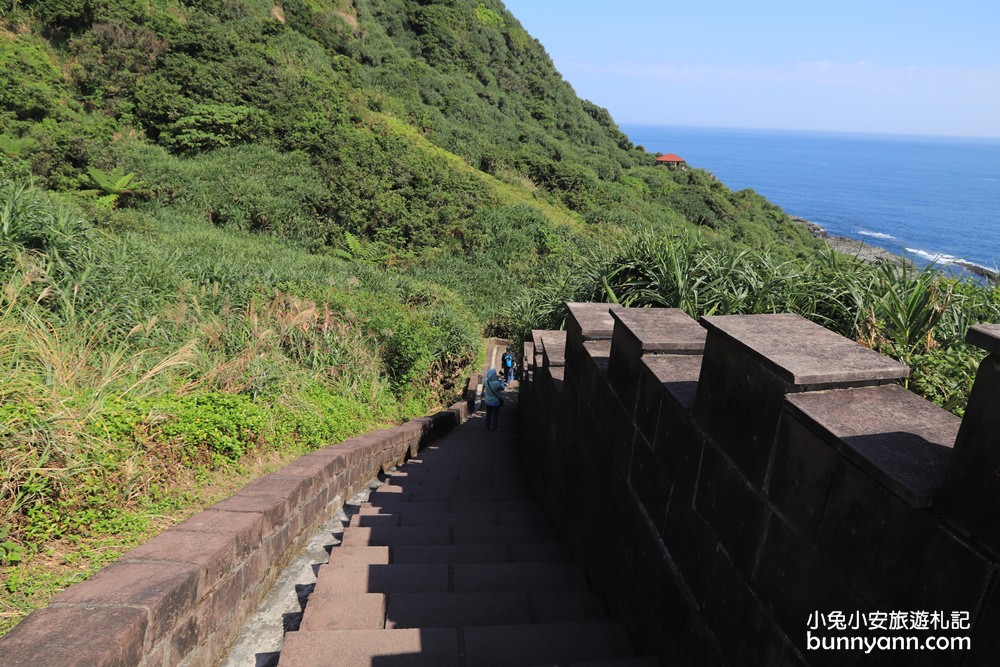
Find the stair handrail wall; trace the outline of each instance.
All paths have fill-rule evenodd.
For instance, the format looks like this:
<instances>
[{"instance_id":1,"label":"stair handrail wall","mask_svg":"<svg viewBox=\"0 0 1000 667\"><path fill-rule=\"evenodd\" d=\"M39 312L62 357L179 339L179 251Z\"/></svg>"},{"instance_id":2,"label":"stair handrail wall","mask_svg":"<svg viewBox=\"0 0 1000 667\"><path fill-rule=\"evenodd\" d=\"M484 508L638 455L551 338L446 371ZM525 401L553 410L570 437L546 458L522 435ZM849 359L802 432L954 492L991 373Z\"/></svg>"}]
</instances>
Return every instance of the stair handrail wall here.
<instances>
[{"instance_id":1,"label":"stair handrail wall","mask_svg":"<svg viewBox=\"0 0 1000 667\"><path fill-rule=\"evenodd\" d=\"M1000 653L998 568L1000 557L1000 325L974 326L966 340L990 352L980 367L963 420L944 411L898 385L908 368L800 317L788 314L690 318L677 309L636 309L589 303L569 303L566 331L534 331L526 346L519 402L523 456L533 488L616 615L627 623L640 651L673 665L791 665L864 664L865 649L817 650L841 637L866 637L888 647L893 637L958 637L954 651L876 649L879 658L892 664L995 664ZM864 623L902 611L903 629L825 627L834 613ZM944 619L953 627L928 626L926 619Z\"/></svg>"}]
</instances>

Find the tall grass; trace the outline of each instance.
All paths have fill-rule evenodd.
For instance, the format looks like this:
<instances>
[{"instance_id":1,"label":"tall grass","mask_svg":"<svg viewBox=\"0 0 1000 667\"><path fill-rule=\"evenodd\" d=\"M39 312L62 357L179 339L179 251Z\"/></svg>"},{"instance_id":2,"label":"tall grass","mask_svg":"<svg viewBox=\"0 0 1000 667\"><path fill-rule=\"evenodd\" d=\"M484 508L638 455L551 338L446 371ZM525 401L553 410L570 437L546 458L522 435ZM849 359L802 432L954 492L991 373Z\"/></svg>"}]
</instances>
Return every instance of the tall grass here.
<instances>
[{"instance_id":1,"label":"tall grass","mask_svg":"<svg viewBox=\"0 0 1000 667\"><path fill-rule=\"evenodd\" d=\"M981 353L963 344L964 334L973 323L1000 321L1000 294L998 290L949 278L931 266L919 270L906 263L868 264L829 250L807 259L779 260L765 248L755 250L727 243L709 242L692 235L663 236L645 232L627 241L583 255L575 266L519 301L516 310L520 329L561 326L565 314L560 307L563 301L607 301L633 307L678 307L694 317L706 315L794 312L911 366L914 375L908 385L943 406L961 414Z\"/></svg>"},{"instance_id":2,"label":"tall grass","mask_svg":"<svg viewBox=\"0 0 1000 667\"><path fill-rule=\"evenodd\" d=\"M8 628L8 601L26 593L25 565L51 546L104 536L123 542L147 529L167 498L175 503L189 483L272 452L301 452L426 411L448 395L457 378L478 352L480 326L456 293L426 281L393 274L381 268L318 255L272 238L220 229L175 210L129 211L133 226L112 236L98 229L72 204L53 199L26 183L0 185L0 481L0 632Z\"/></svg>"}]
</instances>

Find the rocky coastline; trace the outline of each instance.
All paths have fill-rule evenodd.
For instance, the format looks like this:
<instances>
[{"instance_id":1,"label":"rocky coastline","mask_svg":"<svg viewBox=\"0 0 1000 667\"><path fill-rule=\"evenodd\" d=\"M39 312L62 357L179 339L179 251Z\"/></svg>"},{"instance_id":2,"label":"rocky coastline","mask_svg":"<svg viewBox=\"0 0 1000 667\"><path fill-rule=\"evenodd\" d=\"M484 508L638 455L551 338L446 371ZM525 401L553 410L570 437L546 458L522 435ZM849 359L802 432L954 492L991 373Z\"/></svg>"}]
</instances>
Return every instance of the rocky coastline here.
<instances>
[{"instance_id":1,"label":"rocky coastline","mask_svg":"<svg viewBox=\"0 0 1000 667\"><path fill-rule=\"evenodd\" d=\"M830 235L824 228L813 222L798 216L790 216L793 222L805 226L812 235L826 241L831 247L839 252L856 257L862 261L872 263L879 261L886 261L901 265L905 259L897 254L879 247L870 245L860 240L844 237ZM983 279L996 285L1000 278L996 272L968 262L959 260L940 267L946 269L952 267L958 268L963 272Z\"/></svg>"}]
</instances>

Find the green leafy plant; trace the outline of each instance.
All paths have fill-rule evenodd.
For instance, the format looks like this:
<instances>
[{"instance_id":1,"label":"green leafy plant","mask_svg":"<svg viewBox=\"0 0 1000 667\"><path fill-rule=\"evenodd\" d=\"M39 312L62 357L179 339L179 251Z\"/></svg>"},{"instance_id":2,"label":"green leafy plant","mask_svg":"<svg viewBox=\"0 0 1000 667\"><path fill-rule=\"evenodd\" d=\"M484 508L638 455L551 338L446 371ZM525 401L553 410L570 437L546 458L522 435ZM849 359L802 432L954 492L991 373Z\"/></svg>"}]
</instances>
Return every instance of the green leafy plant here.
<instances>
[{"instance_id":1,"label":"green leafy plant","mask_svg":"<svg viewBox=\"0 0 1000 667\"><path fill-rule=\"evenodd\" d=\"M143 184L137 180L135 172L125 173L122 168L116 167L109 171L105 171L93 166L88 166L86 172L90 182L95 188L80 190L79 194L93 199L98 206L110 209L114 208L124 199L149 193L143 189Z\"/></svg>"}]
</instances>

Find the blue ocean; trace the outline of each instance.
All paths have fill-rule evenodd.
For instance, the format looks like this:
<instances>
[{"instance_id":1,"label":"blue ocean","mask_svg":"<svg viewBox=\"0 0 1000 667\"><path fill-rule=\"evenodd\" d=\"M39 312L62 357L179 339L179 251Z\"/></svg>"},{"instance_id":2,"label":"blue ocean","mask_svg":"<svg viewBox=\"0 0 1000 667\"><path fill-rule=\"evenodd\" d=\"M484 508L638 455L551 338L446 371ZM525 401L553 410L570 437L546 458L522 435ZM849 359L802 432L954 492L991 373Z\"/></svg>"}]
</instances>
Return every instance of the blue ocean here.
<instances>
[{"instance_id":1,"label":"blue ocean","mask_svg":"<svg viewBox=\"0 0 1000 667\"><path fill-rule=\"evenodd\" d=\"M789 213L819 224L831 234L860 240L909 257L920 265L933 261L941 265L960 260L995 271L1000 264L1000 139L981 139L636 125L621 126L633 142L652 152L676 153L691 165L711 172L733 190L752 188Z\"/></svg>"}]
</instances>

